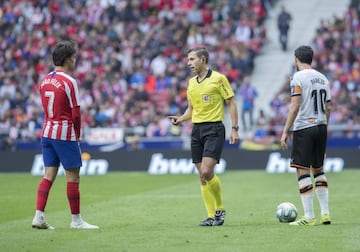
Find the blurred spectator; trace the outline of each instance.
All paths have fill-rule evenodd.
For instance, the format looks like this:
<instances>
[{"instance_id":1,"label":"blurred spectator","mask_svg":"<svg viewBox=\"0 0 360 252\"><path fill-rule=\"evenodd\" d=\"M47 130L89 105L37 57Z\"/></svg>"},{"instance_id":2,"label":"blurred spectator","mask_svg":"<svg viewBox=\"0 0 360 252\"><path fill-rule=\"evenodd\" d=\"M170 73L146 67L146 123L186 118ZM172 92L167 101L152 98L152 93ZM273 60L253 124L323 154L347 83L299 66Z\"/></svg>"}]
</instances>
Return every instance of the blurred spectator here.
<instances>
[{"instance_id":1,"label":"blurred spectator","mask_svg":"<svg viewBox=\"0 0 360 252\"><path fill-rule=\"evenodd\" d=\"M237 26L235 32L235 37L238 42L245 43L245 44L249 43L249 42L251 38L252 32L250 27L246 21L240 21Z\"/></svg>"},{"instance_id":2,"label":"blurred spectator","mask_svg":"<svg viewBox=\"0 0 360 252\"><path fill-rule=\"evenodd\" d=\"M242 104L241 117L244 133L245 132L252 130L254 123L253 113L254 109L254 102L258 95L257 91L253 85L251 83L250 77L246 76L240 88L240 96L242 100Z\"/></svg>"},{"instance_id":3,"label":"blurred spectator","mask_svg":"<svg viewBox=\"0 0 360 252\"><path fill-rule=\"evenodd\" d=\"M283 51L286 51L287 49L288 37L288 32L290 28L290 23L292 19L291 15L290 14L285 8L283 5L281 8L281 11L278 16L277 22L279 33L279 38L281 46Z\"/></svg>"}]
</instances>

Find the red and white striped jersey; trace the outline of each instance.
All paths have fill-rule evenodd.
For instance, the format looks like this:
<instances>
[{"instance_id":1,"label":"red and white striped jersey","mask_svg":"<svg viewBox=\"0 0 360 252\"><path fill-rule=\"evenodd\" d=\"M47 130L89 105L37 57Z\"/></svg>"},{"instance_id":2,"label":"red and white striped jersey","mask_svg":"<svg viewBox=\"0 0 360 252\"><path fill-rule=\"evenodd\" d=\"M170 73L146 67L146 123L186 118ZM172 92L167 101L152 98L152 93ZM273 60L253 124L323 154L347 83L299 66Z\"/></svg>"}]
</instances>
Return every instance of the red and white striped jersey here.
<instances>
[{"instance_id":1,"label":"red and white striped jersey","mask_svg":"<svg viewBox=\"0 0 360 252\"><path fill-rule=\"evenodd\" d=\"M40 92L43 110L45 114L45 118L42 130L42 137L44 137L58 140L77 141L75 130L75 127L72 115L72 109L80 105L78 86L76 80L66 73L62 71L54 71L45 76L40 85Z\"/></svg>"}]
</instances>

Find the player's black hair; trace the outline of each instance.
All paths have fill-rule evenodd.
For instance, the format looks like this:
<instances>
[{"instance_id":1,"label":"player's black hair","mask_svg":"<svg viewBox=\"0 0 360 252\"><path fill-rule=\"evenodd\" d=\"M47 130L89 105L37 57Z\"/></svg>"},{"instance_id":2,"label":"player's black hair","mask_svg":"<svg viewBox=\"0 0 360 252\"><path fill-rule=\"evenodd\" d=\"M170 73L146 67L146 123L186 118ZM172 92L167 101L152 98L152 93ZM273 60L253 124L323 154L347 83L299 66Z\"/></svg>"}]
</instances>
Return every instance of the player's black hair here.
<instances>
[{"instance_id":1,"label":"player's black hair","mask_svg":"<svg viewBox=\"0 0 360 252\"><path fill-rule=\"evenodd\" d=\"M77 45L75 42L66 40L64 40L59 42L58 42L55 47L52 54L53 62L55 66L63 66L65 63L66 59L71 57L75 54L77 53Z\"/></svg>"},{"instance_id":2,"label":"player's black hair","mask_svg":"<svg viewBox=\"0 0 360 252\"><path fill-rule=\"evenodd\" d=\"M295 51L295 57L302 63L309 64L309 66L312 62L313 58L313 49L309 46L299 46Z\"/></svg>"},{"instance_id":3,"label":"player's black hair","mask_svg":"<svg viewBox=\"0 0 360 252\"><path fill-rule=\"evenodd\" d=\"M197 57L201 58L202 57L206 58L205 59L205 63L208 63L209 61L209 53L205 47L194 47L196 48L192 48L187 51L187 55L191 52L195 52Z\"/></svg>"}]
</instances>

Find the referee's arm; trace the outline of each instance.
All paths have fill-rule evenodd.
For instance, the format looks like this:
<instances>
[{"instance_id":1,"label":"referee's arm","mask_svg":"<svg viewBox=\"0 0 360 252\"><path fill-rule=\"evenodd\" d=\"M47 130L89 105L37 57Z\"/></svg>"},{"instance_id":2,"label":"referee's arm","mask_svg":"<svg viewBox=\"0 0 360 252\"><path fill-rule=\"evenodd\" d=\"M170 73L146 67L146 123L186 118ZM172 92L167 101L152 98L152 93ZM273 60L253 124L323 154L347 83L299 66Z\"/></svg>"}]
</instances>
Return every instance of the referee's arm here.
<instances>
[{"instance_id":1,"label":"referee's arm","mask_svg":"<svg viewBox=\"0 0 360 252\"><path fill-rule=\"evenodd\" d=\"M181 122L189 120L192 118L192 113L193 109L190 101L188 101L188 105L189 104L183 115L179 116L168 116L168 117L173 125L179 125Z\"/></svg>"}]
</instances>

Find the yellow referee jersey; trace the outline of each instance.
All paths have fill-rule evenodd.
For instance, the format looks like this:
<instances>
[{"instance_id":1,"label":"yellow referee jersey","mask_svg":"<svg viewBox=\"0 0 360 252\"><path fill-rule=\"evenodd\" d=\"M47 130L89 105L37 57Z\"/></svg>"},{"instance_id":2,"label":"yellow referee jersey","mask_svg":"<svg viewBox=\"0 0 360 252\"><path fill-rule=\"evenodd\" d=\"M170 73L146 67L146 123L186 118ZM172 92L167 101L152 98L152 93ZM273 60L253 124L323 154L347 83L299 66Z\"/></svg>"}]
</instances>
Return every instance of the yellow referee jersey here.
<instances>
[{"instance_id":1,"label":"yellow referee jersey","mask_svg":"<svg viewBox=\"0 0 360 252\"><path fill-rule=\"evenodd\" d=\"M189 80L189 84L187 90L187 98L191 103L193 108L192 115L192 123L198 123L223 121L224 117L224 100L228 99L234 96L234 92L226 76L220 73L215 71L209 70L206 78L199 83L196 76Z\"/></svg>"}]
</instances>

